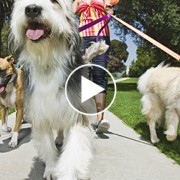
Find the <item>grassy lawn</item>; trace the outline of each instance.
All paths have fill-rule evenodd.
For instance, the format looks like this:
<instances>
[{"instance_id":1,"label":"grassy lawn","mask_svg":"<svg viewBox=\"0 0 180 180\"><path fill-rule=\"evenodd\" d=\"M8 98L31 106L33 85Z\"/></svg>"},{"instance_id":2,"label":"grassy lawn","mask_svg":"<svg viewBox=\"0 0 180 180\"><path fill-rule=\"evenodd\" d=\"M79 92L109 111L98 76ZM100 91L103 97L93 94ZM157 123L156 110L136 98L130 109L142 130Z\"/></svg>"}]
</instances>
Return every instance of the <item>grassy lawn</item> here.
<instances>
[{"instance_id":1,"label":"grassy lawn","mask_svg":"<svg viewBox=\"0 0 180 180\"><path fill-rule=\"evenodd\" d=\"M141 95L137 90L137 83L138 79L136 78L132 78L125 81L118 83L117 84L117 95L115 101L111 107L110 106L110 111L125 122L128 126L132 127L136 132L142 135L142 137L148 141L150 141L149 127L148 127L146 119L141 113L141 102L140 104ZM160 138L160 143L159 143L154 146L157 146L160 150L162 152L173 159L180 165L180 129L179 127L178 135L177 139L173 142L171 142L167 141L162 129L157 130L158 137ZM113 93L112 87L110 85L108 88L108 93ZM107 101L109 101L108 98Z\"/></svg>"}]
</instances>

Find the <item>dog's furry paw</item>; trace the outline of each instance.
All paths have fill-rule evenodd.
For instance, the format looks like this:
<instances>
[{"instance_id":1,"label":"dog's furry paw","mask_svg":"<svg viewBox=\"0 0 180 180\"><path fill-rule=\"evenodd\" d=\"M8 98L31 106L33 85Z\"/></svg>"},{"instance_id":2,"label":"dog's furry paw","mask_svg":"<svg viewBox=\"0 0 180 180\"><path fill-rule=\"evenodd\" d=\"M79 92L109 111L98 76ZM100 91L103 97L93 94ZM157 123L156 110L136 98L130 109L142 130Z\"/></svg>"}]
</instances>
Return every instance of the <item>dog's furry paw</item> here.
<instances>
[{"instance_id":1,"label":"dog's furry paw","mask_svg":"<svg viewBox=\"0 0 180 180\"><path fill-rule=\"evenodd\" d=\"M44 172L43 177L44 178L47 180L55 180L55 176L53 175L54 173L53 172L53 168L48 168L46 167Z\"/></svg>"},{"instance_id":2,"label":"dog's furry paw","mask_svg":"<svg viewBox=\"0 0 180 180\"><path fill-rule=\"evenodd\" d=\"M166 139L169 141L174 141L177 137L177 135L173 134L168 131L165 131L164 134L166 134Z\"/></svg>"},{"instance_id":3,"label":"dog's furry paw","mask_svg":"<svg viewBox=\"0 0 180 180\"><path fill-rule=\"evenodd\" d=\"M166 138L168 141L174 141L175 140L177 136L175 136L167 135Z\"/></svg>"},{"instance_id":4,"label":"dog's furry paw","mask_svg":"<svg viewBox=\"0 0 180 180\"><path fill-rule=\"evenodd\" d=\"M11 140L8 144L9 147L11 148L15 148L17 145L17 140L16 142Z\"/></svg>"},{"instance_id":5,"label":"dog's furry paw","mask_svg":"<svg viewBox=\"0 0 180 180\"><path fill-rule=\"evenodd\" d=\"M153 144L158 143L159 143L160 140L157 138L151 137L151 141Z\"/></svg>"},{"instance_id":6,"label":"dog's furry paw","mask_svg":"<svg viewBox=\"0 0 180 180\"><path fill-rule=\"evenodd\" d=\"M9 147L14 148L17 146L18 142L18 133L17 132L13 132L13 134L11 140L8 144Z\"/></svg>"}]
</instances>

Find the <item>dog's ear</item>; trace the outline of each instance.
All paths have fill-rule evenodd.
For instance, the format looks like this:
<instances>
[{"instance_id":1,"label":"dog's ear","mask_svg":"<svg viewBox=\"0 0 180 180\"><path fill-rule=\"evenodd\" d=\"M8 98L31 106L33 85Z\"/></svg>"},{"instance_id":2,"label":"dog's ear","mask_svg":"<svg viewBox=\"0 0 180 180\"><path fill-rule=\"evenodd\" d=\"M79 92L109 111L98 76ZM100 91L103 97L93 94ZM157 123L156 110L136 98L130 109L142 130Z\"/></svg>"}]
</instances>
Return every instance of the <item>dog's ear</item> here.
<instances>
[{"instance_id":1,"label":"dog's ear","mask_svg":"<svg viewBox=\"0 0 180 180\"><path fill-rule=\"evenodd\" d=\"M15 60L11 55L9 56L8 56L5 58L8 62L12 64L13 62L14 64Z\"/></svg>"}]
</instances>

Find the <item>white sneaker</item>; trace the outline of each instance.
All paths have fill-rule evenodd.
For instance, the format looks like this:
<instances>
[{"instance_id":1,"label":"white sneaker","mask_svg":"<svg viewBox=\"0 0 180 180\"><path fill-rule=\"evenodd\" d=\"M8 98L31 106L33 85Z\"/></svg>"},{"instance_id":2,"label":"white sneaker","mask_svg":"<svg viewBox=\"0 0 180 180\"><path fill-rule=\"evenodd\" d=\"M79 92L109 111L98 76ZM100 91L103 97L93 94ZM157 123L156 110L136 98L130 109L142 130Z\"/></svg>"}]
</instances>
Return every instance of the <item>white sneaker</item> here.
<instances>
[{"instance_id":1,"label":"white sneaker","mask_svg":"<svg viewBox=\"0 0 180 180\"><path fill-rule=\"evenodd\" d=\"M103 133L107 132L110 127L110 124L107 119L104 119L100 121L99 120L99 124L98 122L96 133Z\"/></svg>"}]
</instances>

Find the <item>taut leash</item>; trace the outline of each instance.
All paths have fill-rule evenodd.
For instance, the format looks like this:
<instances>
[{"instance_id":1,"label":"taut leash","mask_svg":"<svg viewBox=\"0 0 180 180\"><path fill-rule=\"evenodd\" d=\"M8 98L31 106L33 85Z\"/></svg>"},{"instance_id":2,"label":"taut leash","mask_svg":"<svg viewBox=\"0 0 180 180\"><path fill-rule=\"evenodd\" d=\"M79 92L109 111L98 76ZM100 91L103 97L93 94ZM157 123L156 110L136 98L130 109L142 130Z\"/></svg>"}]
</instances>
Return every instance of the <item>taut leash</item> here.
<instances>
[{"instance_id":1,"label":"taut leash","mask_svg":"<svg viewBox=\"0 0 180 180\"><path fill-rule=\"evenodd\" d=\"M119 18L115 17L117 16L111 15L111 17L112 17L116 20L130 29L141 36L145 39L149 41L149 42L153 44L165 52L170 55L177 60L180 61L180 55L176 53L160 43L155 40L139 30L135 28L129 24L125 22Z\"/></svg>"}]
</instances>

